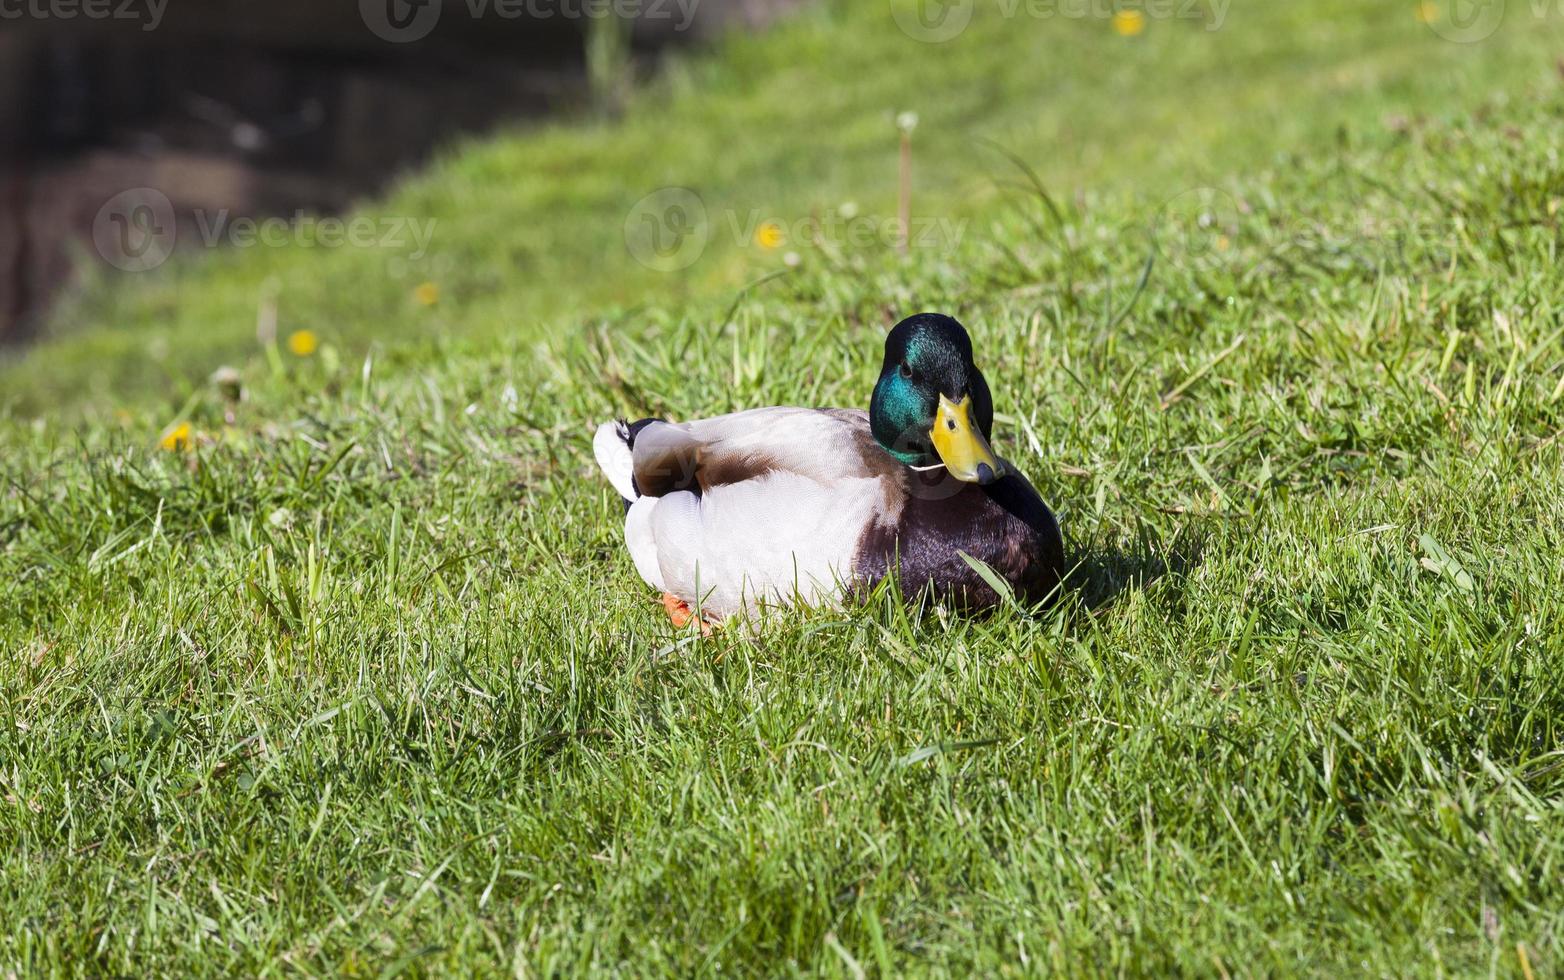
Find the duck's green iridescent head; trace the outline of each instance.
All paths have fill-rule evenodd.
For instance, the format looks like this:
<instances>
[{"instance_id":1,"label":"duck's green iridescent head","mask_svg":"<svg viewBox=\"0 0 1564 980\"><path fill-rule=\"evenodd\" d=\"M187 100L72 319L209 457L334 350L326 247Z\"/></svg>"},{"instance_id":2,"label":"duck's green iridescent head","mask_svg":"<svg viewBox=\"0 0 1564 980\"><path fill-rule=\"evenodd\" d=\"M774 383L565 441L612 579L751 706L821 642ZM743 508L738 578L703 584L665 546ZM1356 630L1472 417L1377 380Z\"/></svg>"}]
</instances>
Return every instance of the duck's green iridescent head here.
<instances>
[{"instance_id":1,"label":"duck's green iridescent head","mask_svg":"<svg viewBox=\"0 0 1564 980\"><path fill-rule=\"evenodd\" d=\"M903 463L912 466L944 465L954 478L987 485L1005 474L1003 466L989 446L993 412L990 392L982 373L974 366L971 340L959 321L941 314L921 313L903 320L887 335L882 373L876 385L870 407L871 430L879 444Z\"/></svg>"}]
</instances>

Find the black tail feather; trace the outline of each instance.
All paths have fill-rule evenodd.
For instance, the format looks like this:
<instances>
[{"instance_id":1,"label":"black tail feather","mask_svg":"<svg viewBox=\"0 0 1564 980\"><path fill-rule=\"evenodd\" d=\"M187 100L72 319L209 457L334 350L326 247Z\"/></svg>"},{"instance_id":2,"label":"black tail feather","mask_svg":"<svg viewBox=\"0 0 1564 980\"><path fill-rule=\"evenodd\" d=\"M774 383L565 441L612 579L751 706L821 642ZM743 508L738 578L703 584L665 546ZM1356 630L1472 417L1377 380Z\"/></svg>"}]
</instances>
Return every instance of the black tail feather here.
<instances>
[{"instance_id":1,"label":"black tail feather","mask_svg":"<svg viewBox=\"0 0 1564 980\"><path fill-rule=\"evenodd\" d=\"M618 421L620 434L627 447L633 451L635 440L641 431L652 423L665 421L657 418L645 418L630 422L622 419ZM642 494L636 483L635 478L632 471L631 480L631 485L637 497ZM624 500L624 506L627 513L633 502L632 500Z\"/></svg>"}]
</instances>

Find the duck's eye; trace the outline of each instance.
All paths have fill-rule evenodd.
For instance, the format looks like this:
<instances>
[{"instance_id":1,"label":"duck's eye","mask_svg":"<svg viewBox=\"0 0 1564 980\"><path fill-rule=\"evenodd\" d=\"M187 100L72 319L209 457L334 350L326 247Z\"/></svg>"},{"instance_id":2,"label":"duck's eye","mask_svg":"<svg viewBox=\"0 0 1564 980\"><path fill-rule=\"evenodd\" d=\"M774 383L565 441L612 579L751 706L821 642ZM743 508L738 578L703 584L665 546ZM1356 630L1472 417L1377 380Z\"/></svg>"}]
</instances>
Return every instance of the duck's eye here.
<instances>
[{"instance_id":1,"label":"duck's eye","mask_svg":"<svg viewBox=\"0 0 1564 980\"><path fill-rule=\"evenodd\" d=\"M907 362L903 361L898 365L898 374L904 379L911 379L913 373L911 367Z\"/></svg>"}]
</instances>

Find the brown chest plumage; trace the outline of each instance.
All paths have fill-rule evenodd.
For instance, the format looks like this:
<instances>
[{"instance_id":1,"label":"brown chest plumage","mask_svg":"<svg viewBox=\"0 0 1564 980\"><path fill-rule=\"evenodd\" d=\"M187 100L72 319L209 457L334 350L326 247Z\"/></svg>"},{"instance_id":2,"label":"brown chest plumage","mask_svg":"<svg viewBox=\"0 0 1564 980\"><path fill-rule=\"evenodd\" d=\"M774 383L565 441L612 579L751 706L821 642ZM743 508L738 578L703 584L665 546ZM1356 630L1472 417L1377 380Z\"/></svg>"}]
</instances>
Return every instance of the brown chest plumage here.
<instances>
[{"instance_id":1,"label":"brown chest plumage","mask_svg":"<svg viewBox=\"0 0 1564 980\"><path fill-rule=\"evenodd\" d=\"M1015 473L986 487L956 481L946 475L907 473L905 503L893 520L868 526L859 542L854 557L854 573L862 580L875 583L896 568L903 589L910 594L931 586L935 593L973 607L992 606L1000 600L994 590L962 556L963 552L991 566L1026 601L1036 602L1054 595L1064 573L1063 541L1055 517L1027 481Z\"/></svg>"}]
</instances>

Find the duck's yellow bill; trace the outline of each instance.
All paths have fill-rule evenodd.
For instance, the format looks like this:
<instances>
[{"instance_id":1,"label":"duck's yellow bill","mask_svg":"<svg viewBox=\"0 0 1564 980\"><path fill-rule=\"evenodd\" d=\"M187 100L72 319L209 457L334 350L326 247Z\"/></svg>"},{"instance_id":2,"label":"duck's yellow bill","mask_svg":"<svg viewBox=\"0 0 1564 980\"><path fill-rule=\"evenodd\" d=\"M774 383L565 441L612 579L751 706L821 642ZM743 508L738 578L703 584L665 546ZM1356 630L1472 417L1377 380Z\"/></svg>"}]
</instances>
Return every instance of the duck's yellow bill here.
<instances>
[{"instance_id":1,"label":"duck's yellow bill","mask_svg":"<svg viewBox=\"0 0 1564 980\"><path fill-rule=\"evenodd\" d=\"M961 481L988 485L1003 476L1005 471L1003 465L994 454L982 434L972 423L970 415L971 397L966 395L957 403L941 393L934 426L930 433L933 446L950 474Z\"/></svg>"}]
</instances>

